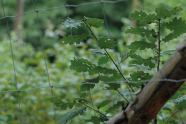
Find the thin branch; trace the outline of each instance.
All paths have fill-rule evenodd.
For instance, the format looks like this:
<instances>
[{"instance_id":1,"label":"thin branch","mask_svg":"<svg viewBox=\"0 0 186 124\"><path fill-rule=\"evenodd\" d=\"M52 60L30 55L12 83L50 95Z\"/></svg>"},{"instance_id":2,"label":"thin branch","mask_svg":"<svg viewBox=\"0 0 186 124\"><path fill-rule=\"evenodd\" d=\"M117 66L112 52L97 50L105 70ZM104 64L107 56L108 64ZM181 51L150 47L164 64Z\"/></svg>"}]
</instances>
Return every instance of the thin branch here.
<instances>
[{"instance_id":1,"label":"thin branch","mask_svg":"<svg viewBox=\"0 0 186 124\"><path fill-rule=\"evenodd\" d=\"M158 22L159 20L159 25L158 38L158 61L157 72L159 70L160 58L160 42L161 44L160 35L160 19L161 21L160 17L159 19Z\"/></svg>"},{"instance_id":2,"label":"thin branch","mask_svg":"<svg viewBox=\"0 0 186 124\"><path fill-rule=\"evenodd\" d=\"M172 116L176 113L178 109L176 109L168 119L165 123L165 124L168 123L168 122Z\"/></svg>"},{"instance_id":3,"label":"thin branch","mask_svg":"<svg viewBox=\"0 0 186 124\"><path fill-rule=\"evenodd\" d=\"M78 101L78 102L93 110L100 114L101 115L107 118L109 118L107 116L98 110L96 110L93 108L84 103L79 100Z\"/></svg>"},{"instance_id":4,"label":"thin branch","mask_svg":"<svg viewBox=\"0 0 186 124\"><path fill-rule=\"evenodd\" d=\"M117 88L116 90L129 104L128 100L121 94L121 93ZM102 76L100 75L102 74L98 73L99 76Z\"/></svg>"},{"instance_id":5,"label":"thin branch","mask_svg":"<svg viewBox=\"0 0 186 124\"><path fill-rule=\"evenodd\" d=\"M122 93L117 89L118 93L129 103L129 101L122 95L124 94L120 94Z\"/></svg>"},{"instance_id":6,"label":"thin branch","mask_svg":"<svg viewBox=\"0 0 186 124\"><path fill-rule=\"evenodd\" d=\"M160 22L161 18L158 19L159 24L158 29L158 60L157 71L159 71L160 59L160 42L161 44L160 35ZM155 116L153 123L153 124L157 124L157 116Z\"/></svg>"},{"instance_id":7,"label":"thin branch","mask_svg":"<svg viewBox=\"0 0 186 124\"><path fill-rule=\"evenodd\" d=\"M118 66L114 61L106 49L104 48L105 51L107 55L111 60L116 67L123 79L126 80L126 79L122 73ZM91 29L86 22L85 19L82 19L82 20L84 23L88 28L91 33L96 40L98 41L98 39L92 31ZM134 92L133 88L127 83L131 90Z\"/></svg>"}]
</instances>

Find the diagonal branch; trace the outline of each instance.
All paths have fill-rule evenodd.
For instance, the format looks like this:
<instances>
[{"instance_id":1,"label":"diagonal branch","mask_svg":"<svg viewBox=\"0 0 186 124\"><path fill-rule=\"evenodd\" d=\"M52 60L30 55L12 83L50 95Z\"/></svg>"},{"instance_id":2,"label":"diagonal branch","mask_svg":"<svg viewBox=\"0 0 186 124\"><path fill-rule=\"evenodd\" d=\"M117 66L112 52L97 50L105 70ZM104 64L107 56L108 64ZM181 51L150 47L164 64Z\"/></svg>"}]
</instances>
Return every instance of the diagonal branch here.
<instances>
[{"instance_id":1,"label":"diagonal branch","mask_svg":"<svg viewBox=\"0 0 186 124\"><path fill-rule=\"evenodd\" d=\"M118 66L114 61L106 49L104 47L104 50L109 58L110 58L113 63L117 69L124 80L126 81L126 79L122 73ZM91 33L91 36L92 34L94 38L98 41L98 39L92 31L91 29L86 22L85 19L82 19L82 20L84 23L88 28ZM130 88L132 91L133 92L134 92L133 88L127 83Z\"/></svg>"},{"instance_id":2,"label":"diagonal branch","mask_svg":"<svg viewBox=\"0 0 186 124\"><path fill-rule=\"evenodd\" d=\"M159 111L163 106L170 98L180 87L180 86L186 81L181 79L186 79L186 41L183 42L177 46L177 48L175 52L159 71L154 76L146 85L142 90L136 97L136 98L131 101L125 110L123 110L113 117L106 123L108 124L116 124L114 123L121 124L147 124L156 116ZM178 82L175 82L179 80L182 80Z\"/></svg>"}]
</instances>

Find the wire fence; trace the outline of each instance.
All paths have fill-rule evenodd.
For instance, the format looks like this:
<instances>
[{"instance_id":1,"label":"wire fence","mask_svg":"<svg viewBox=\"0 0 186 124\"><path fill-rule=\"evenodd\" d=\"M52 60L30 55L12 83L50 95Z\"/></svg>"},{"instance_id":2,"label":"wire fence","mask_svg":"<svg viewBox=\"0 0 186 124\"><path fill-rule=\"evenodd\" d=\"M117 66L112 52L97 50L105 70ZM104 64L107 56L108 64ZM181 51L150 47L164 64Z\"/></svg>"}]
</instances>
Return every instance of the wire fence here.
<instances>
[{"instance_id":1,"label":"wire fence","mask_svg":"<svg viewBox=\"0 0 186 124\"><path fill-rule=\"evenodd\" d=\"M14 16L10 16L6 15L4 8L3 0L1 0L2 7L4 16L0 18L0 22L2 19L6 19L7 24L8 36L9 38L11 51L13 68L14 72L14 78L16 85L16 90L2 91L1 90L0 94L11 92L17 92L18 94L19 122L20 123L22 123L21 111L20 100L20 92L26 92L33 91L38 89L49 88L51 89L51 96L53 99L53 114L55 121L56 124L57 124L56 112L55 109L54 102L54 98L53 91L54 93L54 88L62 88L75 86L84 84L95 85L100 85L112 83L121 83L119 84L128 83L138 83L152 81L156 81L167 82L167 81L179 83L185 81L186 81L186 79L178 80L167 79L155 80L150 80L136 81L138 82L132 81L127 81L123 79L123 81L117 81L98 83L87 82L87 79L83 71L82 70L82 75L85 83L77 84L71 84L59 86L53 86L50 81L50 77L47 64L46 57L44 52L44 48L42 36L40 23L39 18L39 14L37 14L41 11L49 11L51 10L65 8L66 10L67 17L71 18L70 17L69 12L69 8L81 7L82 6L97 4L101 5L103 16L108 33L108 34L111 40L112 38L109 28L106 15L105 13L104 4L107 3L111 4L129 1L127 0L106 1L102 1L100 0L97 2L92 2L84 3L77 5L67 5L65 2L65 0L62 1L64 5L65 6L61 6L45 9L36 9L36 7L34 1L35 0L32 0L34 11L31 11L19 14ZM38 87L25 90L23 90L19 89L18 85L16 68L15 63L14 54L11 37L10 35L10 31L8 18L13 18L24 15L29 14L31 13L36 13L37 17L38 28L40 37L40 41L44 58L46 74L47 74L48 86ZM120 71L121 70L121 66L118 58L117 53L113 44L112 42L113 48L113 50L119 66ZM78 47L74 44L73 45L75 55L78 59L79 62L79 57L77 48ZM92 107L93 109L94 107L94 103L92 99L92 95L90 89L89 91L89 95ZM180 120L180 122L184 123L181 116L179 109L177 108L178 112L177 110ZM70 28L70 34L72 38L73 43L74 43L72 28ZM143 0L141 2L142 8L143 6L143 11L145 11L144 8ZM168 89L171 96L172 96L171 92L170 91L168 87ZM130 95L131 97L131 99L133 99L132 95ZM94 111L94 113L96 117L96 113ZM141 124L143 123L140 120ZM70 22L69 25L71 25ZM129 92L131 91L129 90L128 90ZM175 101L174 104L176 104ZM139 119L141 118L139 117L138 117ZM161 114L163 117L162 113Z\"/></svg>"}]
</instances>

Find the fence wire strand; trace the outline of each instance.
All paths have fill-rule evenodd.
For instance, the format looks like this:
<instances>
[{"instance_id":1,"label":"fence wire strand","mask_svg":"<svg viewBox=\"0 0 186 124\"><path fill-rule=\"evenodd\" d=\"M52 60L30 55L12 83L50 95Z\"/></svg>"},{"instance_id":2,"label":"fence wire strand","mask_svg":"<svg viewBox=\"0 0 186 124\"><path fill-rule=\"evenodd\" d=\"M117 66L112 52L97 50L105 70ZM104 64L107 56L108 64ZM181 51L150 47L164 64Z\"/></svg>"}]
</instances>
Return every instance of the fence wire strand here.
<instances>
[{"instance_id":1,"label":"fence wire strand","mask_svg":"<svg viewBox=\"0 0 186 124\"><path fill-rule=\"evenodd\" d=\"M151 45L151 49L153 50L153 55L155 58L155 51L153 47L152 40L151 42L150 38L149 28L146 22L146 26L145 24L148 34L148 37L150 41ZM144 17L146 20L145 9L143 0L141 0L141 3L144 14ZM164 122L165 122L164 118L162 114L161 110L159 111L161 116L162 117ZM161 69L160 71L158 67L157 72L158 70L163 78L163 74L162 76ZM154 120L158 121L157 120L157 115ZM160 54L159 52L158 54ZM157 123L156 121L155 123ZM160 48L159 47L159 49L160 49ZM159 62L159 61L158 60L158 62Z\"/></svg>"},{"instance_id":2,"label":"fence wire strand","mask_svg":"<svg viewBox=\"0 0 186 124\"><path fill-rule=\"evenodd\" d=\"M45 64L46 72L49 86L51 89L51 94L53 102L53 107L55 122L55 124L57 124L57 121L56 116L54 103L53 90L53 86L51 86L50 81L50 76L49 76L47 64L45 55L44 50L44 48L42 38L41 32L39 19L38 14L38 12L40 11L36 10L34 0L32 0L33 6L35 11L37 15L38 28L39 32L40 39L42 50L43 55Z\"/></svg>"},{"instance_id":3,"label":"fence wire strand","mask_svg":"<svg viewBox=\"0 0 186 124\"><path fill-rule=\"evenodd\" d=\"M176 105L175 101L173 100L174 105L176 106L179 117L182 123L183 123L183 121L181 117L181 115L177 106ZM173 95L170 90L168 86L167 81L164 83L166 83L167 89L169 93L170 97L171 96ZM146 26L148 33L148 38L150 39L150 35L149 30L147 23L146 22ZM141 4L144 12L145 14L144 4L143 0L141 0ZM152 46L152 41L150 40L151 44L151 49L153 50L153 54L155 57L155 52ZM163 116L161 112L161 111L160 109L160 113L162 117L164 122L165 122L165 118ZM162 77L164 77L161 71L162 70L158 70L160 73ZM146 20L146 15L144 15L145 17ZM159 58L158 61L159 63ZM160 49L159 47L158 49ZM160 54L159 52L158 54ZM160 56L159 55L159 57L160 57Z\"/></svg>"},{"instance_id":4,"label":"fence wire strand","mask_svg":"<svg viewBox=\"0 0 186 124\"><path fill-rule=\"evenodd\" d=\"M13 52L12 44L11 39L9 26L8 19L6 16L4 8L3 0L1 0L3 11L4 16L6 19L7 25L7 29L8 37L10 42L11 54L13 66L14 73L14 77L16 85L16 90L18 93L18 102L19 116L19 120L20 124L21 124L21 112L20 108L21 110L20 103L20 91L18 87L17 79L15 66Z\"/></svg>"},{"instance_id":5,"label":"fence wire strand","mask_svg":"<svg viewBox=\"0 0 186 124\"><path fill-rule=\"evenodd\" d=\"M71 26L69 26L70 28L70 34L72 39L74 50L76 56L80 66L81 66L81 64L79 60L79 56L77 52L77 51L73 38L72 30ZM91 103L94 113L95 117L96 117L97 117L96 114L96 112L94 108L94 104L92 98L92 96L90 90L88 91ZM63 1L63 3L66 8L68 19L69 17L68 6L66 6L66 4L64 0ZM90 83L88 82L87 81L87 80L83 71L82 69L82 73L85 83L88 84ZM72 25L70 23L69 21L69 25ZM97 122L97 118L96 118L96 122ZM90 86L89 84L88 86Z\"/></svg>"},{"instance_id":6,"label":"fence wire strand","mask_svg":"<svg viewBox=\"0 0 186 124\"><path fill-rule=\"evenodd\" d=\"M67 13L67 17L69 17L69 13L68 10L69 8L85 6L95 4L101 4L101 7L103 16L107 30L110 39L112 39L108 24L107 19L104 8L104 3L114 4L115 3L129 1L127 0L106 1L102 1L100 0L97 2L92 2L84 3L76 5L66 5L65 0L63 0L63 2L64 6L60 6L46 9L36 9L35 5L34 0L32 0L34 11L24 12L26 13L21 13L17 15L13 16L9 16L5 14L3 0L1 0L4 17L1 17L0 20L2 19L6 19L7 24L7 28L8 36L10 43L11 54L13 67L14 73L14 78L16 86L16 90L1 91L0 94L12 92L17 92L18 94L18 100L19 118L19 122L22 123L21 116L20 96L20 92L27 92L39 89L46 88L50 88L51 90L51 94L53 101L53 107L55 122L55 124L57 124L56 114L55 109L54 101L53 88L59 88L70 87L84 84L95 85L102 85L112 83L121 83L119 84L128 83L126 84L133 83L138 83L152 81L159 81L166 82L169 93L172 97L172 94L169 88L167 83L169 82L173 82L177 83L184 82L186 81L186 79L177 80L167 79L159 79L136 81L138 82L132 81L128 81L124 79L122 80L124 81L117 81L107 82L97 83L87 82L87 80L83 71L82 72L82 73L85 83L70 84L61 86L52 86L50 82L50 76L48 70L45 53L44 52L44 48L43 44L41 31L40 27L39 16L39 12L42 11L48 11L56 9L66 8ZM43 56L43 60L44 58L46 72L49 86L43 87L38 87L25 90L20 90L18 87L18 85L16 73L16 67L14 61L13 51L9 27L8 18L13 18L24 15L29 14L31 13L36 13L39 33L41 45ZM70 36L71 34L74 50L75 56L76 56L79 63L79 57L76 46L75 46L73 38L72 28L70 28ZM112 42L113 50L120 70L122 73L121 69L121 66L113 43ZM176 105L176 103L173 99L173 102L177 109L179 111L177 111L181 122L183 123L183 119L182 118L179 110L177 106ZM89 89L89 95L92 107L94 110L94 104L92 99L92 95ZM130 90L127 86L131 99L133 99L132 94L130 91ZM142 7L144 12L144 5L143 0L141 0ZM137 112L140 123L141 124L142 124L141 120L138 113ZM147 26L148 34L150 36L148 27ZM96 112L94 111L95 116L96 116ZM96 120L97 122L97 117Z\"/></svg>"}]
</instances>

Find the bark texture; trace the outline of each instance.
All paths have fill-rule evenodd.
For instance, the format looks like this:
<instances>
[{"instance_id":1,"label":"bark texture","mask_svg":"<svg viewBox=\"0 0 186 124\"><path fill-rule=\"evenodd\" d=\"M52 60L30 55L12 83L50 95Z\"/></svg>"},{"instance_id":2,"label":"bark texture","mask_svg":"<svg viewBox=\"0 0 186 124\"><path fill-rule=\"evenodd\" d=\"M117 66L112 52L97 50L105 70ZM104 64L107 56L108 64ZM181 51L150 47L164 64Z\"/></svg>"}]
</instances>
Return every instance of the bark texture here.
<instances>
[{"instance_id":1,"label":"bark texture","mask_svg":"<svg viewBox=\"0 0 186 124\"><path fill-rule=\"evenodd\" d=\"M184 82L184 81L181 82L167 81L167 79L177 80L186 79L186 41L185 41L178 45L177 46L176 51L164 65L154 76L145 86L142 90L129 104L126 109L120 112L115 116L109 119L110 120L106 123L109 124L147 124L156 116L159 111L163 106L170 98L180 87ZM157 81L159 80L163 79L162 80L164 81Z\"/></svg>"},{"instance_id":2,"label":"bark texture","mask_svg":"<svg viewBox=\"0 0 186 124\"><path fill-rule=\"evenodd\" d=\"M24 0L17 0L16 11L15 15L18 17L14 18L14 25L13 23L14 27L14 31L16 32L17 38L18 40L22 40L22 36L23 24L23 15L21 15L18 14L22 14L24 11ZM18 16L16 15L20 15L19 16Z\"/></svg>"}]
</instances>

